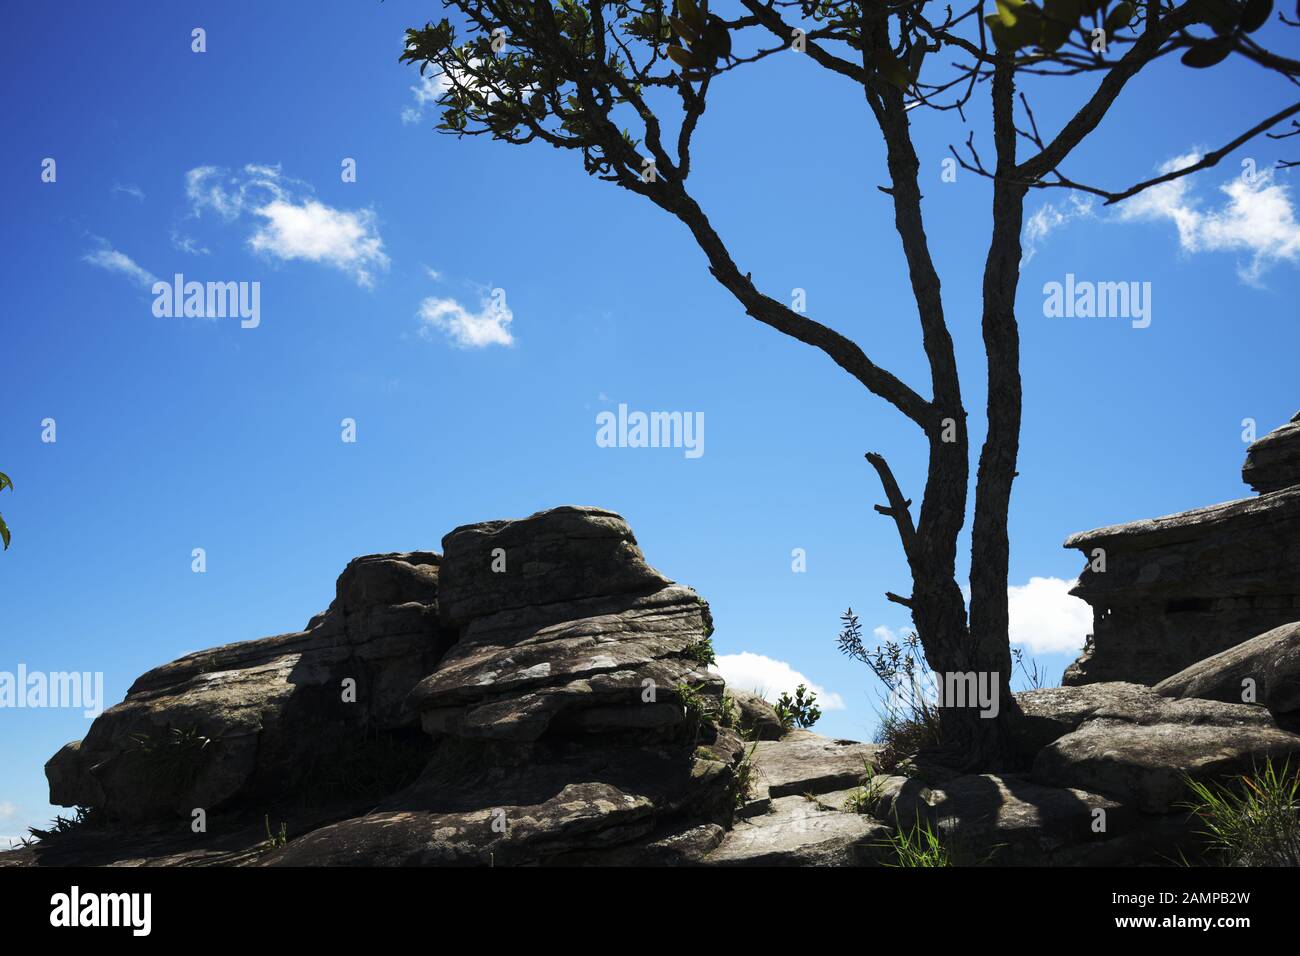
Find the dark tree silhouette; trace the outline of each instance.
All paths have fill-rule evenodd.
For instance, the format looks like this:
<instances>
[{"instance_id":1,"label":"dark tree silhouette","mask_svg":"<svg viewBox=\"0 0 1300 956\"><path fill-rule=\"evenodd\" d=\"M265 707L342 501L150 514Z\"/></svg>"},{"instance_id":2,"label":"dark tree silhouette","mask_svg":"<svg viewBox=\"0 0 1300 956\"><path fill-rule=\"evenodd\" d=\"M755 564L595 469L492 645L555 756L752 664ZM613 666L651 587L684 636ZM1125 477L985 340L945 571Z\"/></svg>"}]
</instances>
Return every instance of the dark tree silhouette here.
<instances>
[{"instance_id":1,"label":"dark tree silhouette","mask_svg":"<svg viewBox=\"0 0 1300 956\"><path fill-rule=\"evenodd\" d=\"M975 709L945 701L941 713L944 760L965 767L998 767L1010 759L1005 730L1015 708L1009 685L1007 521L1018 453L1022 402L1015 300L1020 271L1023 204L1029 189L1078 188L1115 203L1159 183L1214 165L1231 150L1300 113L1300 101L1255 121L1239 136L1187 168L1133 186L1095 187L1068 177L1061 168L1139 72L1154 61L1178 53L1189 68L1208 68L1230 56L1245 57L1294 87L1300 63L1264 48L1254 37L1267 20L1296 25L1284 16L1273 17L1272 0L1150 0L1137 5L1107 0L1003 0L959 8L928 1L716 0L711 8L694 0L558 0L442 0L456 17L410 30L401 60L442 75L446 84L440 130L459 136L483 136L519 145L539 142L576 153L589 174L643 197L683 223L705 256L711 273L755 320L822 351L846 372L913 422L929 440L927 476L916 516L883 454L867 453L886 497L875 509L893 521L912 577L911 594L886 596L910 610L929 665L938 673L994 673L1003 703L997 720L980 719ZM689 186L692 138L704 114L710 88L734 71L794 50L860 89L883 143L897 234L905 256L930 372L928 396L873 361L856 342L768 294L737 264ZM956 113L964 123L978 98L987 100L992 150L986 166L973 131L953 156L962 166L991 182L992 226L984 257L981 323L987 358L987 431L975 475L969 609L954 569L970 491L970 449L959 375L926 233L910 117L914 108ZM1017 79L1068 76L1087 83L1092 72L1098 77L1084 103L1052 136L1041 131Z\"/></svg>"}]
</instances>

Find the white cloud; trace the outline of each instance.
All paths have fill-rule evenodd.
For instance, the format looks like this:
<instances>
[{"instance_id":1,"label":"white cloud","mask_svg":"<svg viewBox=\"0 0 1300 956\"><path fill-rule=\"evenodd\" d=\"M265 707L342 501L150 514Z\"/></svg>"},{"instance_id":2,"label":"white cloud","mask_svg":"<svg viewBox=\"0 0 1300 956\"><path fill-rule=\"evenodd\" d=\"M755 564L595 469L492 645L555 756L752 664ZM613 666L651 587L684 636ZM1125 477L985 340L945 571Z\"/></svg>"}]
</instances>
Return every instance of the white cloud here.
<instances>
[{"instance_id":1,"label":"white cloud","mask_svg":"<svg viewBox=\"0 0 1300 956\"><path fill-rule=\"evenodd\" d=\"M1248 254L1249 260L1238 265L1238 271L1243 280L1254 283L1269 268L1279 261L1300 262L1300 223L1296 219L1289 186L1276 183L1273 169L1256 169L1252 164L1251 175L1241 174L1218 187L1225 198L1219 208L1205 208L1193 191L1195 174L1155 186L1120 204L1118 216L1122 221L1167 221L1175 224L1181 248L1186 252L1235 252ZM1159 167L1162 174L1184 168L1198 161L1201 154L1194 152L1172 159Z\"/></svg>"},{"instance_id":2,"label":"white cloud","mask_svg":"<svg viewBox=\"0 0 1300 956\"><path fill-rule=\"evenodd\" d=\"M426 109L435 105L437 101L452 85L445 74L441 72L430 72L421 76L417 85L409 87L415 101L415 106L406 106L401 113L402 122L408 125L416 123L422 120Z\"/></svg>"},{"instance_id":3,"label":"white cloud","mask_svg":"<svg viewBox=\"0 0 1300 956\"><path fill-rule=\"evenodd\" d=\"M487 299L481 300L479 312L471 312L454 299L430 297L420 302L419 317L425 323L420 332L427 336L431 328L444 332L459 346L467 348L480 348L492 345L512 345L514 340L508 328L513 319L513 314L503 301L497 303Z\"/></svg>"},{"instance_id":4,"label":"white cloud","mask_svg":"<svg viewBox=\"0 0 1300 956\"><path fill-rule=\"evenodd\" d=\"M0 822L4 822L13 819L17 816L19 809L17 805L10 801L0 801Z\"/></svg>"},{"instance_id":5,"label":"white cloud","mask_svg":"<svg viewBox=\"0 0 1300 956\"><path fill-rule=\"evenodd\" d=\"M267 222L250 237L249 244L255 251L266 252L285 260L300 259L328 264L352 275L361 286L373 286L373 269L387 269L388 259L382 249L383 243L375 228L375 216L371 210L341 211L314 200L308 200L299 205L279 199L253 211Z\"/></svg>"},{"instance_id":6,"label":"white cloud","mask_svg":"<svg viewBox=\"0 0 1300 956\"><path fill-rule=\"evenodd\" d=\"M1078 652L1083 646L1086 635L1092 631L1092 610L1087 603L1067 593L1077 581L1049 577L1031 577L1026 585L1008 587L1010 640L1012 644L1025 646L1033 653Z\"/></svg>"},{"instance_id":7,"label":"white cloud","mask_svg":"<svg viewBox=\"0 0 1300 956\"><path fill-rule=\"evenodd\" d=\"M230 223L247 213L264 221L247 240L251 249L285 260L305 260L329 265L350 275L360 286L372 287L375 273L389 268L373 209L340 210L312 198L297 198L300 191L311 189L306 184L283 176L279 166L248 164L236 175L212 166L195 167L186 173L186 189L195 217L209 209Z\"/></svg>"},{"instance_id":8,"label":"white cloud","mask_svg":"<svg viewBox=\"0 0 1300 956\"><path fill-rule=\"evenodd\" d=\"M127 255L115 249L108 243L101 239L99 248L84 255L83 261L109 271L118 273L147 288L159 279L151 273L137 264Z\"/></svg>"},{"instance_id":9,"label":"white cloud","mask_svg":"<svg viewBox=\"0 0 1300 956\"><path fill-rule=\"evenodd\" d=\"M793 693L800 683L817 693L817 704L824 710L845 710L844 701L839 694L828 691L791 667L788 663L750 652L731 655L719 655L712 669L721 675L728 685L746 691L756 692L770 702L775 702L783 692Z\"/></svg>"},{"instance_id":10,"label":"white cloud","mask_svg":"<svg viewBox=\"0 0 1300 956\"><path fill-rule=\"evenodd\" d=\"M1036 254L1038 248L1046 239L1050 233L1076 219L1089 218L1093 216L1093 204L1091 200L1071 192L1066 201L1058 206L1050 202L1045 203L1032 214L1025 223L1022 238L1022 264L1030 261Z\"/></svg>"},{"instance_id":11,"label":"white cloud","mask_svg":"<svg viewBox=\"0 0 1300 956\"><path fill-rule=\"evenodd\" d=\"M1084 645L1086 635L1092 632L1093 621L1091 605L1068 593L1078 581L1034 576L1024 585L1008 587L1009 640L1012 645L1024 645L1032 653L1078 652ZM906 632L881 625L872 632L879 642L901 643ZM969 603L970 587L963 587L963 593Z\"/></svg>"}]
</instances>

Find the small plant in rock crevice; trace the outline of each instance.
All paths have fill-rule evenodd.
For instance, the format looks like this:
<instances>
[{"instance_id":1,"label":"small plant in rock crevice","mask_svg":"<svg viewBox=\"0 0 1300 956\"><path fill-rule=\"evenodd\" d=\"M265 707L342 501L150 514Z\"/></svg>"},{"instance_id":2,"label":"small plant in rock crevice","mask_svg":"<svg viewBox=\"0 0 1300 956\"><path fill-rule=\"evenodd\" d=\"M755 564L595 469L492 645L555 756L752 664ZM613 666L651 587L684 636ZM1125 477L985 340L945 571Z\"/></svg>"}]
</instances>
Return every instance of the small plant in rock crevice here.
<instances>
[{"instance_id":1,"label":"small plant in rock crevice","mask_svg":"<svg viewBox=\"0 0 1300 956\"><path fill-rule=\"evenodd\" d=\"M278 831L273 833L270 827L269 814L264 816L264 823L267 839L263 845L263 848L269 851L286 846L288 842L287 831L287 827L285 823L281 821Z\"/></svg>"},{"instance_id":2,"label":"small plant in rock crevice","mask_svg":"<svg viewBox=\"0 0 1300 956\"><path fill-rule=\"evenodd\" d=\"M707 637L690 645L685 649L684 653L687 658L703 666L711 666L716 664L716 655L710 639Z\"/></svg>"},{"instance_id":3,"label":"small plant in rock crevice","mask_svg":"<svg viewBox=\"0 0 1300 956\"><path fill-rule=\"evenodd\" d=\"M900 828L888 835L888 844L895 856L895 862L886 862L884 866L901 867L949 867L954 864L940 834L926 820L917 820L910 829Z\"/></svg>"},{"instance_id":4,"label":"small plant in rock crevice","mask_svg":"<svg viewBox=\"0 0 1300 956\"><path fill-rule=\"evenodd\" d=\"M872 813L883 795L883 783L877 777L877 772L875 768L868 760L864 759L864 773L860 781L860 786L851 791L845 801L842 809L848 813L868 814Z\"/></svg>"},{"instance_id":5,"label":"small plant in rock crevice","mask_svg":"<svg viewBox=\"0 0 1300 956\"><path fill-rule=\"evenodd\" d=\"M733 811L741 809L753 794L757 770L755 762L755 756L757 748L757 741L751 741L746 748L741 759L735 767L732 802Z\"/></svg>"}]
</instances>

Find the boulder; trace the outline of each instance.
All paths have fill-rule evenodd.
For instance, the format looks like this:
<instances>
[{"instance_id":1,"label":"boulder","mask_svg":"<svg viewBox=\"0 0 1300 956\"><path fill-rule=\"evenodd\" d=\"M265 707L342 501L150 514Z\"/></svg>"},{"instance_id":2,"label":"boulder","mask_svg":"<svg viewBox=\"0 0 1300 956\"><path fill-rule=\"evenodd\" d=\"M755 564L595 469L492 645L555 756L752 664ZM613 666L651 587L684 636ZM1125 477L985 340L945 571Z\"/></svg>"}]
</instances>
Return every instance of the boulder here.
<instances>
[{"instance_id":1,"label":"boulder","mask_svg":"<svg viewBox=\"0 0 1300 956\"><path fill-rule=\"evenodd\" d=\"M1258 493L1269 493L1300 484L1300 411L1289 422L1268 433L1249 446L1242 470L1242 480Z\"/></svg>"},{"instance_id":2,"label":"boulder","mask_svg":"<svg viewBox=\"0 0 1300 956\"><path fill-rule=\"evenodd\" d=\"M562 506L521 519L489 521L458 527L442 539L444 558L440 586L440 607L444 622L456 627L475 618L510 610L603 596L659 590L670 582L647 564L626 521L615 513L592 507Z\"/></svg>"},{"instance_id":3,"label":"boulder","mask_svg":"<svg viewBox=\"0 0 1300 956\"><path fill-rule=\"evenodd\" d=\"M1075 788L1112 797L1148 813L1170 813L1190 797L1186 780L1206 781L1239 773L1247 773L1267 759L1284 760L1300 757L1300 737L1273 726L1248 723L1226 724L1136 723L1110 718L1095 718L1040 750L1034 761L1032 777L1035 782L1049 786Z\"/></svg>"},{"instance_id":4,"label":"boulder","mask_svg":"<svg viewBox=\"0 0 1300 956\"><path fill-rule=\"evenodd\" d=\"M774 800L770 813L736 823L717 849L704 856L702 863L719 866L835 866L868 865L888 857L888 838L890 828L869 816L837 810L802 796L787 796Z\"/></svg>"},{"instance_id":5,"label":"boulder","mask_svg":"<svg viewBox=\"0 0 1300 956\"><path fill-rule=\"evenodd\" d=\"M1092 718L1104 718L1138 724L1207 724L1219 726L1273 726L1273 720L1263 708L1234 706L1210 701L1172 701L1145 685L1123 682L1104 683L1041 689L1016 693L1018 712L1012 724L1016 747L1021 759L1028 763L1045 746L1073 731Z\"/></svg>"},{"instance_id":6,"label":"boulder","mask_svg":"<svg viewBox=\"0 0 1300 956\"><path fill-rule=\"evenodd\" d=\"M688 862L691 846L702 853L698 840L664 841L664 831L691 832L708 843L711 828L727 818L734 789L734 765L741 755L742 741L724 730L709 745L692 752L672 743L602 747L571 741L518 744L442 738L426 771L414 785L380 803L372 812L309 832L265 859L272 866L337 865L532 865L569 862L623 847L625 862L633 862L634 846L645 850L647 861ZM672 860L674 848L688 859Z\"/></svg>"},{"instance_id":7,"label":"boulder","mask_svg":"<svg viewBox=\"0 0 1300 956\"><path fill-rule=\"evenodd\" d=\"M1174 698L1197 698L1236 703L1242 702L1245 697L1268 708L1275 715L1283 716L1300 712L1300 622L1281 626L1196 663L1158 683L1154 688L1157 693Z\"/></svg>"},{"instance_id":8,"label":"boulder","mask_svg":"<svg viewBox=\"0 0 1300 956\"><path fill-rule=\"evenodd\" d=\"M106 710L93 722L84 740L66 745L45 765L53 804L99 808L116 818L141 820L287 795L299 787L330 786L330 773L347 773L353 780L371 775L367 752L393 757L393 747L374 743L378 735L417 727L417 714L405 708L405 698L416 682L433 668L446 646L437 618L438 555L426 552L366 556L353 560L338 578L334 603L307 630L198 652L151 670L135 681L123 702ZM355 682L355 697L345 701L344 680Z\"/></svg>"},{"instance_id":9,"label":"boulder","mask_svg":"<svg viewBox=\"0 0 1300 956\"><path fill-rule=\"evenodd\" d=\"M712 629L708 605L688 588L670 584L650 594L617 594L504 611L469 620L462 628L460 638L438 669L416 685L407 698L412 709L421 713L428 733L525 741L539 738L556 723L594 732L674 727L685 719L680 685L690 685L715 707L724 683L688 652L707 639Z\"/></svg>"},{"instance_id":10,"label":"boulder","mask_svg":"<svg viewBox=\"0 0 1300 956\"><path fill-rule=\"evenodd\" d=\"M827 738L804 729L796 729L780 740L759 742L755 747L754 761L759 778L764 781L773 799L790 795L821 794L853 787L860 783L869 768L875 765L880 749L879 745Z\"/></svg>"},{"instance_id":11,"label":"boulder","mask_svg":"<svg viewBox=\"0 0 1300 956\"><path fill-rule=\"evenodd\" d=\"M629 528L619 515L593 508L562 507L513 521L495 521L461 527L444 537L440 598L443 620L458 629L458 640L439 667L413 689L407 701L429 734L528 742L548 734L644 732L673 735L694 709L720 713L723 682L705 668L713 626L708 605L691 589L670 582L647 564Z\"/></svg>"},{"instance_id":12,"label":"boulder","mask_svg":"<svg viewBox=\"0 0 1300 956\"><path fill-rule=\"evenodd\" d=\"M587 860L689 862L717 846L716 832L741 804L738 773L745 749L722 704L723 680L707 670L713 621L706 601L649 568L623 518L600 509L564 507L514 521L495 521L459 528L444 538L439 596L443 626L455 629L456 641L437 666L412 688L405 702L431 738L434 754L417 783L381 801L371 812L307 834L269 860L276 865L539 864Z\"/></svg>"},{"instance_id":13,"label":"boulder","mask_svg":"<svg viewBox=\"0 0 1300 956\"><path fill-rule=\"evenodd\" d=\"M1050 865L1062 851L1099 845L1133 828L1140 815L1112 799L1078 789L1042 786L1021 775L982 774L956 777L930 793L928 817L957 865Z\"/></svg>"},{"instance_id":14,"label":"boulder","mask_svg":"<svg viewBox=\"0 0 1300 956\"><path fill-rule=\"evenodd\" d=\"M773 706L757 694L734 688L728 688L726 692L735 702L738 709L738 724L742 733L747 739L768 741L780 739L786 732Z\"/></svg>"}]
</instances>

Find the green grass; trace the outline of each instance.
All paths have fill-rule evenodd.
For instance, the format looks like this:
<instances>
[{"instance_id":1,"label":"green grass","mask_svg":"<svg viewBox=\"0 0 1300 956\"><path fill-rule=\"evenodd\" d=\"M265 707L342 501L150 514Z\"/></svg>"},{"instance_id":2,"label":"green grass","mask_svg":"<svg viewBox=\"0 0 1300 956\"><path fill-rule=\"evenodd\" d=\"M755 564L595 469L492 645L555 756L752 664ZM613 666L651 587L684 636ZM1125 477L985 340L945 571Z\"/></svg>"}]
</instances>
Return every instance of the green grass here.
<instances>
[{"instance_id":1,"label":"green grass","mask_svg":"<svg viewBox=\"0 0 1300 956\"><path fill-rule=\"evenodd\" d=\"M265 815L264 820L265 828L267 836L267 841L262 845L265 850L271 850L281 848L287 845L288 841L286 824L281 822L279 829L276 833L272 833L269 823L269 815Z\"/></svg>"},{"instance_id":2,"label":"green grass","mask_svg":"<svg viewBox=\"0 0 1300 956\"><path fill-rule=\"evenodd\" d=\"M899 829L888 836L889 845L895 854L896 862L883 864L887 866L902 867L949 867L953 865L949 852L941 838L926 821L917 820L910 830Z\"/></svg>"},{"instance_id":3,"label":"green grass","mask_svg":"<svg viewBox=\"0 0 1300 956\"><path fill-rule=\"evenodd\" d=\"M861 814L868 814L872 813L882 797L882 783L876 779L877 772L874 766L864 758L864 773L860 781L861 785L853 790L846 799L842 808L846 812Z\"/></svg>"},{"instance_id":4,"label":"green grass","mask_svg":"<svg viewBox=\"0 0 1300 956\"><path fill-rule=\"evenodd\" d=\"M1241 776L1232 781L1210 783L1187 780L1193 799L1184 805L1200 818L1205 828L1202 832L1209 840L1210 853L1222 864L1232 866L1300 866L1300 770L1292 771L1288 762L1279 769L1267 758L1262 768L1257 766L1252 774Z\"/></svg>"}]
</instances>

